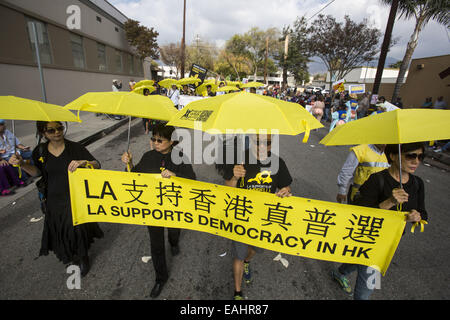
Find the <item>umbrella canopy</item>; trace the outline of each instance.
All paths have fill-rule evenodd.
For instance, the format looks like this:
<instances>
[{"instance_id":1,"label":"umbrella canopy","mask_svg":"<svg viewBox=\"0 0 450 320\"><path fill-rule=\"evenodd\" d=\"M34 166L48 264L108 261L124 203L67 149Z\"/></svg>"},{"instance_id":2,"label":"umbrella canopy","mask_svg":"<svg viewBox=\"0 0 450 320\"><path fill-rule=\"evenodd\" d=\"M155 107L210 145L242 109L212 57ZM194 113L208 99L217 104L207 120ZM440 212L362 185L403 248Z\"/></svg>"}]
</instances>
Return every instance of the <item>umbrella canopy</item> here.
<instances>
[{"instance_id":1,"label":"umbrella canopy","mask_svg":"<svg viewBox=\"0 0 450 320\"><path fill-rule=\"evenodd\" d=\"M143 94L144 89L148 89L150 93L156 90L156 88L154 86L150 85L141 85L143 86L136 87L131 91L138 94Z\"/></svg>"},{"instance_id":2,"label":"umbrella canopy","mask_svg":"<svg viewBox=\"0 0 450 320\"><path fill-rule=\"evenodd\" d=\"M188 77L190 78L185 78L178 80L178 84L182 85L195 84L196 84L202 81L202 80L196 77Z\"/></svg>"},{"instance_id":3,"label":"umbrella canopy","mask_svg":"<svg viewBox=\"0 0 450 320\"><path fill-rule=\"evenodd\" d=\"M239 89L237 87L233 86L222 86L224 87L219 87L216 91L216 92L229 91L239 91Z\"/></svg>"},{"instance_id":4,"label":"umbrella canopy","mask_svg":"<svg viewBox=\"0 0 450 320\"><path fill-rule=\"evenodd\" d=\"M242 85L241 87L244 88L248 88L252 87L256 88L265 86L265 84L264 83L256 82L249 82L247 83Z\"/></svg>"},{"instance_id":5,"label":"umbrella canopy","mask_svg":"<svg viewBox=\"0 0 450 320\"><path fill-rule=\"evenodd\" d=\"M171 86L175 84L176 86L178 83L179 82L175 79L172 79L169 78L162 80L157 83L162 87L166 88L170 88Z\"/></svg>"},{"instance_id":6,"label":"umbrella canopy","mask_svg":"<svg viewBox=\"0 0 450 320\"><path fill-rule=\"evenodd\" d=\"M130 116L143 118L147 118L166 121L170 120L177 110L176 110L172 101L168 98L164 96L158 95L143 96L132 92L91 92L85 94L82 96L71 102L64 107L66 109L91 112Z\"/></svg>"},{"instance_id":7,"label":"umbrella canopy","mask_svg":"<svg viewBox=\"0 0 450 320\"><path fill-rule=\"evenodd\" d=\"M138 82L134 85L134 88L137 88L141 86L153 86L155 82L154 80L142 80Z\"/></svg>"},{"instance_id":8,"label":"umbrella canopy","mask_svg":"<svg viewBox=\"0 0 450 320\"><path fill-rule=\"evenodd\" d=\"M199 94L201 94L208 89L206 89L207 86L211 86L211 91L215 93L218 88L218 84L217 86L214 82L207 82L202 84L196 88L196 92Z\"/></svg>"},{"instance_id":9,"label":"umbrella canopy","mask_svg":"<svg viewBox=\"0 0 450 320\"><path fill-rule=\"evenodd\" d=\"M279 134L292 135L296 135L314 129L323 127L323 125L301 106L297 104L276 99L269 97L243 92L238 92L195 101L190 103L176 114L168 124L176 127L197 128L196 122L200 121L202 125L201 129L206 132L213 133L243 133L242 130L246 131L255 130L255 133L260 132L265 130L270 133L272 129L277 129Z\"/></svg>"},{"instance_id":10,"label":"umbrella canopy","mask_svg":"<svg viewBox=\"0 0 450 320\"><path fill-rule=\"evenodd\" d=\"M0 118L4 119L15 120L47 121L58 121L77 122L81 122L81 120L71 112L60 106L23 98L12 96L0 96Z\"/></svg>"},{"instance_id":11,"label":"umbrella canopy","mask_svg":"<svg viewBox=\"0 0 450 320\"><path fill-rule=\"evenodd\" d=\"M444 140L450 138L450 110L405 109L396 109L396 110L382 113L352 121L336 128L319 142L325 145L346 145L369 144L399 144L437 140Z\"/></svg>"}]
</instances>

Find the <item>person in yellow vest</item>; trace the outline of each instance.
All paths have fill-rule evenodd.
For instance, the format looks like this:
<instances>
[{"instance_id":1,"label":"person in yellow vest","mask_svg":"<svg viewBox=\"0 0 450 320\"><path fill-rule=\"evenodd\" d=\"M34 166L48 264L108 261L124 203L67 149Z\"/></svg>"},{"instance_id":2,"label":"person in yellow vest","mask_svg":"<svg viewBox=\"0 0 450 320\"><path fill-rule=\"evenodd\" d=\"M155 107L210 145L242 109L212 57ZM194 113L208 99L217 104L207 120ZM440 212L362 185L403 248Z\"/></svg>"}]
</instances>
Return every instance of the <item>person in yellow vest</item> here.
<instances>
[{"instance_id":1,"label":"person in yellow vest","mask_svg":"<svg viewBox=\"0 0 450 320\"><path fill-rule=\"evenodd\" d=\"M390 166L384 153L385 145L375 144L365 144L350 148L351 151L348 156L338 176L337 180L339 189L336 199L338 203L343 203L347 200L347 204L351 204L360 187L368 179L371 174L384 170Z\"/></svg>"}]
</instances>

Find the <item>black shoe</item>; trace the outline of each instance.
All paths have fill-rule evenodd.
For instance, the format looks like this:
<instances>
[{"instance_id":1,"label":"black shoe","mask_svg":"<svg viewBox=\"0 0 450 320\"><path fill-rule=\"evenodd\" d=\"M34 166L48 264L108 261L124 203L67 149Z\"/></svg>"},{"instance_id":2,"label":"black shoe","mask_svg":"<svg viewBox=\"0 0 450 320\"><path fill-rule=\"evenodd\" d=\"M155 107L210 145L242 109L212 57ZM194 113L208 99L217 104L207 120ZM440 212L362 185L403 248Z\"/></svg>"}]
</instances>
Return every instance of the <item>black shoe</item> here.
<instances>
[{"instance_id":1,"label":"black shoe","mask_svg":"<svg viewBox=\"0 0 450 320\"><path fill-rule=\"evenodd\" d=\"M174 246L171 246L171 252L172 256L175 256L179 254L180 250L178 245Z\"/></svg>"},{"instance_id":2,"label":"black shoe","mask_svg":"<svg viewBox=\"0 0 450 320\"><path fill-rule=\"evenodd\" d=\"M164 286L165 282L156 282L151 292L150 296L151 298L155 298L159 296Z\"/></svg>"},{"instance_id":3,"label":"black shoe","mask_svg":"<svg viewBox=\"0 0 450 320\"><path fill-rule=\"evenodd\" d=\"M86 276L90 269L90 266L89 257L87 256L80 258L80 267L81 275L82 277Z\"/></svg>"}]
</instances>

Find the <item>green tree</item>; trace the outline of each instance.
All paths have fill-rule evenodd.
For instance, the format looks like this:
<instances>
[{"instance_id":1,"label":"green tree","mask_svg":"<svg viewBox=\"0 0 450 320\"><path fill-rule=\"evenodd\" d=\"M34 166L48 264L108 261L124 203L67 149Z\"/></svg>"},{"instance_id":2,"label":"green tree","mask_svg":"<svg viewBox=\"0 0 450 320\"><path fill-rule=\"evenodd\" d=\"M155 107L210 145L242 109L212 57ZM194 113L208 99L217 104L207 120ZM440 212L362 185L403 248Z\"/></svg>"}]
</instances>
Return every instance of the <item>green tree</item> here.
<instances>
[{"instance_id":1,"label":"green tree","mask_svg":"<svg viewBox=\"0 0 450 320\"><path fill-rule=\"evenodd\" d=\"M284 41L286 36L289 34L288 54L285 60L284 46L280 46L275 58L279 61L279 66L283 68L287 73L287 71L293 75L297 83L307 82L309 81L308 62L310 62L311 53L307 44L308 38L308 31L306 19L305 17L298 17L291 28L290 26L283 28L282 32L283 36L282 40ZM285 78L284 81L288 81Z\"/></svg>"},{"instance_id":2,"label":"green tree","mask_svg":"<svg viewBox=\"0 0 450 320\"><path fill-rule=\"evenodd\" d=\"M153 59L159 58L158 44L156 39L159 34L155 29L143 26L136 20L129 19L129 20L125 22L124 27L126 33L126 37L129 44L134 47L138 56L142 59L149 57Z\"/></svg>"},{"instance_id":3,"label":"green tree","mask_svg":"<svg viewBox=\"0 0 450 320\"><path fill-rule=\"evenodd\" d=\"M450 0L400 0L398 9L400 13L400 17L407 19L415 18L415 27L407 46L405 54L401 64L393 95L391 101L396 101L402 85L405 80L405 75L409 67L413 54L418 43L420 33L430 20L434 20L448 28L450 27ZM380 0L384 3L390 5L392 4L392 0Z\"/></svg>"},{"instance_id":4,"label":"green tree","mask_svg":"<svg viewBox=\"0 0 450 320\"><path fill-rule=\"evenodd\" d=\"M379 51L378 45L381 34L378 29L369 27L367 20L357 23L353 21L347 16L344 17L344 22L338 23L334 17L330 16L319 15L308 29L308 40L303 44L309 47L312 55L320 58L326 66L330 74L330 84L334 81L345 77L351 71L359 66L372 60Z\"/></svg>"}]
</instances>

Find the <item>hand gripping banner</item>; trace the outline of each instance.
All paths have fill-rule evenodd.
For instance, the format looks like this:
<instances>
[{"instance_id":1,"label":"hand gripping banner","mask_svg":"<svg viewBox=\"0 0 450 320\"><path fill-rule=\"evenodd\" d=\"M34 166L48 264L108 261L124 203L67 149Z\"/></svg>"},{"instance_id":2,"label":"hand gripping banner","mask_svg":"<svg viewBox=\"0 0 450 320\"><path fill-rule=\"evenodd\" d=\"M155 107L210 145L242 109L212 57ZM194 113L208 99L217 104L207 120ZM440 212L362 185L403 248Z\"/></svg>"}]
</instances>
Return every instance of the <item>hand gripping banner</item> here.
<instances>
[{"instance_id":1,"label":"hand gripping banner","mask_svg":"<svg viewBox=\"0 0 450 320\"><path fill-rule=\"evenodd\" d=\"M405 226L405 217L403 213L393 211L354 206L297 197L281 198L269 193L240 189L175 177L162 178L160 174L149 174L100 170L78 169L73 173L69 173L72 212L74 225L92 222L101 222L159 226L194 230L208 233L274 251L297 256L337 262L367 265L385 273L394 254Z\"/></svg>"}]
</instances>

